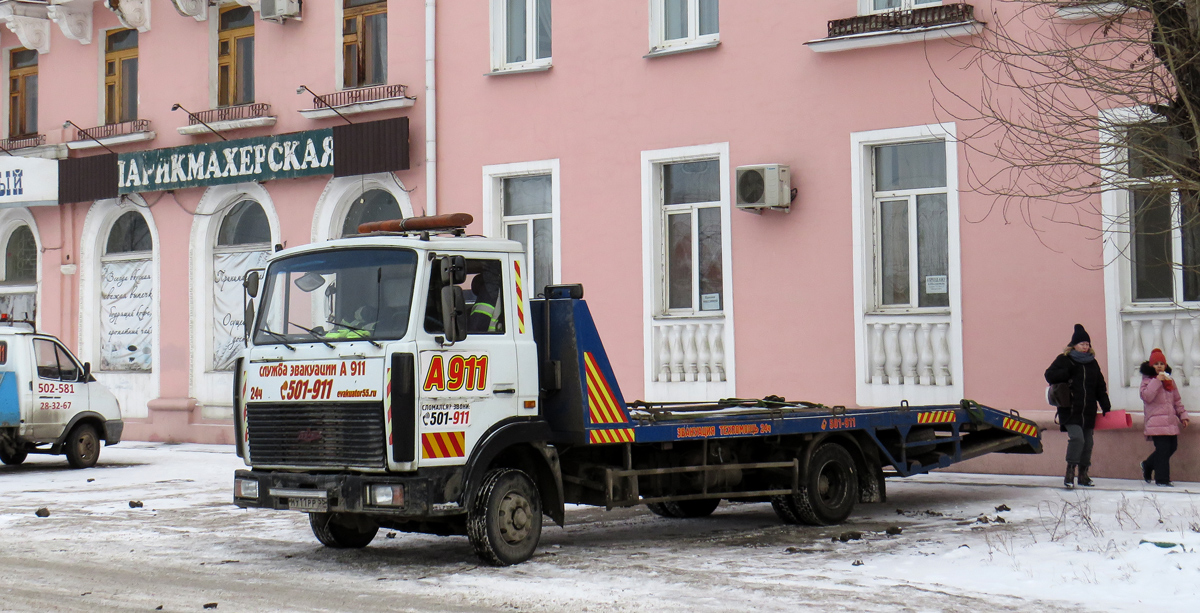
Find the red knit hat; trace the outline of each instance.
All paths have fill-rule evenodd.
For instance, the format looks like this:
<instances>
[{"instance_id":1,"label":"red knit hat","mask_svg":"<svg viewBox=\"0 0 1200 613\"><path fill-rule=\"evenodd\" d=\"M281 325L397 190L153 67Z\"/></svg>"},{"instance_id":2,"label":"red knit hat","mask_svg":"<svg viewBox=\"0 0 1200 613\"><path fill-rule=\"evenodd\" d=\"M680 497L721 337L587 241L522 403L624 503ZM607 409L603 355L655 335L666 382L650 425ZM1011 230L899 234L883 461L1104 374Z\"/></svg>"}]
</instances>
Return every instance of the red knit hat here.
<instances>
[{"instance_id":1,"label":"red knit hat","mask_svg":"<svg viewBox=\"0 0 1200 613\"><path fill-rule=\"evenodd\" d=\"M1160 362L1166 365L1167 361L1161 349L1156 348L1151 351L1148 362L1151 366Z\"/></svg>"}]
</instances>

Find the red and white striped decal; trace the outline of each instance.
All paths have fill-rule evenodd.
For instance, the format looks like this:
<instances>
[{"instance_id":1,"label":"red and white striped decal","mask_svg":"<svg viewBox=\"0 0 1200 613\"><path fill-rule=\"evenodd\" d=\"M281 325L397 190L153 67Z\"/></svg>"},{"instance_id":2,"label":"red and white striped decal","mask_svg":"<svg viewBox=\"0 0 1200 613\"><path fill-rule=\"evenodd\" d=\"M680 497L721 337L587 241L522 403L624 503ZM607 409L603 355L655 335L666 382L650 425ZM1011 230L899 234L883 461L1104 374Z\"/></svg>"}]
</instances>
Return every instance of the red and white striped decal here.
<instances>
[{"instance_id":1,"label":"red and white striped decal","mask_svg":"<svg viewBox=\"0 0 1200 613\"><path fill-rule=\"evenodd\" d=\"M525 334L525 318L523 308L523 293L520 260L514 260L515 276L515 285L517 300L517 311L519 327L519 333Z\"/></svg>"},{"instance_id":2,"label":"red and white striped decal","mask_svg":"<svg viewBox=\"0 0 1200 613\"><path fill-rule=\"evenodd\" d=\"M465 456L465 431L452 432L422 433L422 459L428 459L460 458Z\"/></svg>"},{"instance_id":3,"label":"red and white striped decal","mask_svg":"<svg viewBox=\"0 0 1200 613\"><path fill-rule=\"evenodd\" d=\"M635 442L634 428L621 428L619 429L598 429L589 431L589 444L631 443Z\"/></svg>"}]
</instances>

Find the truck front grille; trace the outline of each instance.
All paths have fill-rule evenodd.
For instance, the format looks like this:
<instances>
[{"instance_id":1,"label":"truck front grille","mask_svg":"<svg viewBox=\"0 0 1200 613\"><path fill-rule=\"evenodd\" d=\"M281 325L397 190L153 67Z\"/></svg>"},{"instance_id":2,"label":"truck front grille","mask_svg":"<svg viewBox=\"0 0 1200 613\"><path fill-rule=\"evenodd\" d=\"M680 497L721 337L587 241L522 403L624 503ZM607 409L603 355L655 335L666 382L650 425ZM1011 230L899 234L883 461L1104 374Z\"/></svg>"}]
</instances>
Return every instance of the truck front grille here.
<instances>
[{"instance_id":1,"label":"truck front grille","mask_svg":"<svg viewBox=\"0 0 1200 613\"><path fill-rule=\"evenodd\" d=\"M279 465L313 467L363 467L382 468L386 466L385 451L384 413L382 403L333 403L315 404L271 403L248 403L247 418L250 458L254 465Z\"/></svg>"}]
</instances>

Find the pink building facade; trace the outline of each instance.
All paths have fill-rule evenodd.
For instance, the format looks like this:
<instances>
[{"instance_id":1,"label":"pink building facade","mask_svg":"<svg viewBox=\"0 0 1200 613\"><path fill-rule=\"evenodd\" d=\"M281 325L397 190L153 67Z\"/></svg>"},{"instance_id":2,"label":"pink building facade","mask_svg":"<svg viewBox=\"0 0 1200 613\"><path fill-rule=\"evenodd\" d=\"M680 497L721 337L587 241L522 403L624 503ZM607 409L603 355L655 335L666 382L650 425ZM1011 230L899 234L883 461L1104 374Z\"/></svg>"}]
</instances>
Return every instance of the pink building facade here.
<instances>
[{"instance_id":1,"label":"pink building facade","mask_svg":"<svg viewBox=\"0 0 1200 613\"><path fill-rule=\"evenodd\" d=\"M402 1L347 0L191 2L186 0L0 0L3 57L10 72L4 146L23 159L59 158L59 200L48 207L15 201L0 212L0 238L9 244L7 270L36 270L6 277L0 297L13 311L35 301L39 326L66 339L123 401L129 439L230 442L231 380L227 359L241 337L237 279L274 248L337 238L363 220L437 212L471 212L474 233L518 239L526 246L535 284L583 282L625 396L654 401L775 395L836 405L948 404L965 397L1034 417L1047 429L1042 457L984 457L965 465L973 470L1059 473L1065 440L1044 400L1043 372L1079 322L1088 328L1104 366L1114 404L1135 413L1135 430L1097 433L1094 476L1135 477L1137 461L1151 450L1140 434L1137 366L1155 345L1168 350L1189 405L1200 404L1200 322L1186 308L1185 283L1166 273L1169 296L1135 289L1155 272L1129 260L1128 234L1055 223L1037 230L997 212L995 200L969 189L972 160L959 136L974 129L938 109L938 88L969 92L979 80L961 61L961 43L985 30L992 2L971 6L919 0L817 0L803 3L700 0L624 0L599 4L545 0ZM1175 462L1179 480L1200 478L1194 434L1186 434ZM28 50L37 51L34 130L22 86L30 70ZM1117 214L1130 205L1127 193L1098 196L1094 209ZM14 264L15 248L33 241L36 264ZM739 196L759 194L776 208L739 207ZM869 17L898 9L908 18L887 20Z\"/></svg>"}]
</instances>

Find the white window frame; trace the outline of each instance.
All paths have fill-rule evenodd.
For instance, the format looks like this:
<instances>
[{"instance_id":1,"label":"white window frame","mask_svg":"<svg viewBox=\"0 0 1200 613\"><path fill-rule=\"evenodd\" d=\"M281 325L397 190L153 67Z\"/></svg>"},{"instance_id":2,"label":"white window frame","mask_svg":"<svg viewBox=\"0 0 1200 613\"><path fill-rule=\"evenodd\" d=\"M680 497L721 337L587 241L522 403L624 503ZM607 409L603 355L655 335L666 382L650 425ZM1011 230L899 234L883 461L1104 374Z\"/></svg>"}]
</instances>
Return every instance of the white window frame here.
<instances>
[{"instance_id":1,"label":"white window frame","mask_svg":"<svg viewBox=\"0 0 1200 613\"><path fill-rule=\"evenodd\" d=\"M0 210L0 246L6 247L14 232L21 227L28 227L32 233L37 249L35 279L32 284L8 284L6 280L7 274L5 268L7 264L6 260L0 260L0 268L4 273L0 279L5 281L0 284L0 294L33 294L34 298L35 310L32 314L40 330L41 326L41 291L43 275L42 270L42 244L37 224L27 207Z\"/></svg>"},{"instance_id":2,"label":"white window frame","mask_svg":"<svg viewBox=\"0 0 1200 613\"><path fill-rule=\"evenodd\" d=\"M889 13L892 12L905 11L944 4L943 0L901 0L901 6L897 8L877 9L874 8L874 0L859 0L859 14L863 15Z\"/></svg>"},{"instance_id":3,"label":"white window frame","mask_svg":"<svg viewBox=\"0 0 1200 613\"><path fill-rule=\"evenodd\" d=\"M543 71L552 68L552 57L537 58L537 5L539 0L526 0L526 33L525 37L526 51L526 62L507 62L507 0L491 0L491 46L492 72L498 74ZM553 41L553 25L550 39Z\"/></svg>"},{"instance_id":4,"label":"white window frame","mask_svg":"<svg viewBox=\"0 0 1200 613\"><path fill-rule=\"evenodd\" d=\"M655 189L658 202L659 230L656 249L661 261L661 273L657 291L658 301L657 317L663 318L674 317L705 317L716 316L722 313L726 296L723 290L721 298L723 308L707 311L701 310L698 214L701 209L720 209L728 199L723 197L715 201L678 204L666 204L663 174L666 166L680 162L664 162L656 164L654 171L657 175ZM690 280L692 289L691 306L687 308L671 308L669 304L670 300L670 286L668 243L668 222L670 215L684 213L690 214L691 258L692 267ZM720 158L715 158L689 160L694 162L709 161L718 161L718 180L721 181ZM722 222L722 246L724 249L724 232L728 230ZM722 280L726 270L722 268Z\"/></svg>"},{"instance_id":5,"label":"white window frame","mask_svg":"<svg viewBox=\"0 0 1200 613\"><path fill-rule=\"evenodd\" d=\"M856 403L862 406L879 406L899 404L903 399L918 404L957 403L963 393L962 286L959 190L956 123L943 123L851 133L851 144L853 272L856 363ZM949 309L941 307L920 309L876 309L875 241L877 233L871 218L875 206L873 150L878 146L927 141L942 140L946 147L946 166ZM870 374L870 350L866 328L866 317L874 312L920 317L931 313L949 317L948 341L952 385L940 386L874 385L868 383Z\"/></svg>"},{"instance_id":6,"label":"white window frame","mask_svg":"<svg viewBox=\"0 0 1200 613\"><path fill-rule=\"evenodd\" d=\"M881 313L947 313L951 311L949 306L919 307L920 293L917 200L919 196L943 194L949 199L949 176L946 177L946 186L929 188L875 191L874 170L874 153L875 147L900 144L922 144L941 141L942 139L907 140L899 143L874 144L870 146L871 160L871 207L873 278L870 311ZM882 202L907 201L908 235L909 305L884 305L883 300L883 261L879 256L883 233L881 208ZM947 158L947 174L949 174L949 159Z\"/></svg>"},{"instance_id":7,"label":"white window frame","mask_svg":"<svg viewBox=\"0 0 1200 613\"><path fill-rule=\"evenodd\" d=\"M720 44L720 26L718 21L718 31L712 34L704 35L699 35L699 0L688 0L689 15L688 36L684 38L668 40L665 37L665 0L650 0L650 49L647 57L712 48Z\"/></svg>"},{"instance_id":8,"label":"white window frame","mask_svg":"<svg viewBox=\"0 0 1200 613\"><path fill-rule=\"evenodd\" d=\"M646 400L712 400L718 397L736 397L736 353L735 349L731 211L731 183L729 142L717 143L641 152L642 196L643 218L642 222L644 358L643 371ZM664 246L665 234L662 198L662 166L666 164L710 160L719 161L721 198L723 307L721 311L697 311L686 315L664 312L666 267ZM725 381L717 383L666 383L655 381L651 372L654 361L654 322L672 320L684 322L690 320L720 321L723 328L724 367Z\"/></svg>"},{"instance_id":9,"label":"white window frame","mask_svg":"<svg viewBox=\"0 0 1200 613\"><path fill-rule=\"evenodd\" d=\"M484 236L506 239L506 222L529 221L548 217L552 220L552 231L554 272L550 283L557 284L562 282L562 263L560 167L559 159L544 160L484 166L482 171L483 203L482 217ZM505 217L503 211L503 180L508 178L534 176L549 175L551 179L551 213ZM528 250L524 259L530 274L526 287L534 288L538 280L534 279L533 234L530 227Z\"/></svg>"}]
</instances>

